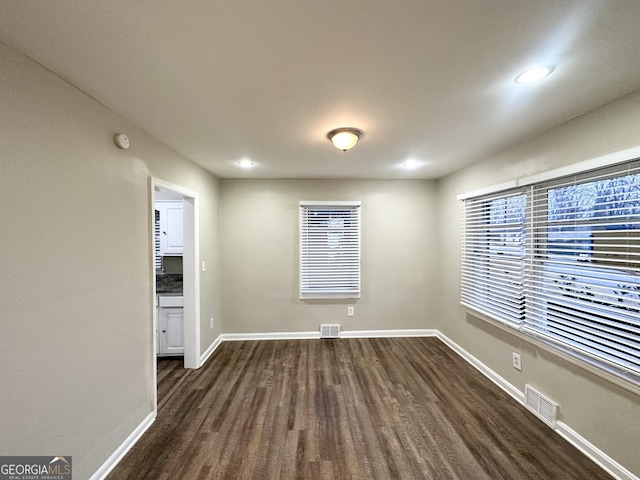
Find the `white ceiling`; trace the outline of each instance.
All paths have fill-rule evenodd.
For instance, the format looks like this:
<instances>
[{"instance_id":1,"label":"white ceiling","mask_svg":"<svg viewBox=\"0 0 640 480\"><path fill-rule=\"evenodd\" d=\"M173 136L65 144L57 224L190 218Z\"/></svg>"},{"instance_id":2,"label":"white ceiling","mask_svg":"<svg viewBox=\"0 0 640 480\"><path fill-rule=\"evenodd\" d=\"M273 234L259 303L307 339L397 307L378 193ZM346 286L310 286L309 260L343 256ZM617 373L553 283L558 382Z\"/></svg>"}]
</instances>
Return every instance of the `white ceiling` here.
<instances>
[{"instance_id":1,"label":"white ceiling","mask_svg":"<svg viewBox=\"0 0 640 480\"><path fill-rule=\"evenodd\" d=\"M178 152L221 177L292 178L436 178L535 135L640 88L640 0L251 0L7 0L0 2L0 40L21 51L131 121ZM343 154L330 144L325 133L341 125L363 129L364 137L354 149ZM526 67L539 63L556 65L554 74L535 85L517 85L512 79ZM399 168L409 157L423 163L412 172ZM241 170L235 162L247 157L257 164L252 170Z\"/></svg>"}]
</instances>

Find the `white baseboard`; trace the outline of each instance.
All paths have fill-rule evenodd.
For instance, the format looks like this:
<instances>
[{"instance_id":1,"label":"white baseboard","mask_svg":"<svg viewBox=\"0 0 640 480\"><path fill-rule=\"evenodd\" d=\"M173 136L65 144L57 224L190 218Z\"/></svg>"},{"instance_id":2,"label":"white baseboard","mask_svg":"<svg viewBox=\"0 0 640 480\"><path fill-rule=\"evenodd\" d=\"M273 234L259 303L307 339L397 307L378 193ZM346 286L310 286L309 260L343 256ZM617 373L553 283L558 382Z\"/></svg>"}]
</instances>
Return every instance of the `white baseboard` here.
<instances>
[{"instance_id":1,"label":"white baseboard","mask_svg":"<svg viewBox=\"0 0 640 480\"><path fill-rule=\"evenodd\" d=\"M638 477L568 426L562 422L558 421L554 430L571 444L615 478L619 480L640 480ZM524 406L524 393L503 378L446 336L439 331L436 336L480 372L517 401Z\"/></svg>"},{"instance_id":2,"label":"white baseboard","mask_svg":"<svg viewBox=\"0 0 640 480\"><path fill-rule=\"evenodd\" d=\"M282 332L260 333L238 333L222 334L222 341L237 341L260 340L281 340L304 339L320 339L320 331L311 331L309 332Z\"/></svg>"},{"instance_id":3,"label":"white baseboard","mask_svg":"<svg viewBox=\"0 0 640 480\"><path fill-rule=\"evenodd\" d=\"M379 338L402 337L414 337L437 336L438 331L433 329L398 329L394 330L364 330L340 331L340 338ZM261 340L284 340L307 339L320 339L320 331L307 331L305 332L282 332L260 333L231 333L222 335L222 341L238 341Z\"/></svg>"},{"instance_id":4,"label":"white baseboard","mask_svg":"<svg viewBox=\"0 0 640 480\"><path fill-rule=\"evenodd\" d=\"M221 333L214 341L201 356L200 359L199 365L202 367L217 348L219 347L223 340L223 336Z\"/></svg>"},{"instance_id":5,"label":"white baseboard","mask_svg":"<svg viewBox=\"0 0 640 480\"><path fill-rule=\"evenodd\" d=\"M508 382L502 377L488 367L468 352L451 340L445 335L438 331L436 336L441 340L449 347L488 378L499 387L520 403L524 405L524 393Z\"/></svg>"},{"instance_id":6,"label":"white baseboard","mask_svg":"<svg viewBox=\"0 0 640 480\"><path fill-rule=\"evenodd\" d=\"M103 480L120 461L124 456L135 444L153 423L156 417L156 412L151 412L136 428L103 464L90 478L90 480Z\"/></svg>"},{"instance_id":7,"label":"white baseboard","mask_svg":"<svg viewBox=\"0 0 640 480\"><path fill-rule=\"evenodd\" d=\"M605 453L589 442L563 422L557 420L556 425L556 432L579 450L586 456L599 465L606 471L616 479L621 480L640 480L640 478L610 457Z\"/></svg>"},{"instance_id":8,"label":"white baseboard","mask_svg":"<svg viewBox=\"0 0 640 480\"><path fill-rule=\"evenodd\" d=\"M367 330L345 331L340 331L340 338L379 338L402 337L426 337L437 336L437 330L431 329L397 329L395 330Z\"/></svg>"}]
</instances>

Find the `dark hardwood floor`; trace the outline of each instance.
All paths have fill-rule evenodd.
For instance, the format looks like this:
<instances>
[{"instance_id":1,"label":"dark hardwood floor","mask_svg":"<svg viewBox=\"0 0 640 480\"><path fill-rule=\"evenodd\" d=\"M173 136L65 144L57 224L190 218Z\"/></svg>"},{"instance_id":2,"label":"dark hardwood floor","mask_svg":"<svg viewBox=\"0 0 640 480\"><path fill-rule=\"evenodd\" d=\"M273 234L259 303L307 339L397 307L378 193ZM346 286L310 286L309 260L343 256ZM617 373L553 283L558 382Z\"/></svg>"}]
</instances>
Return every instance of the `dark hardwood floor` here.
<instances>
[{"instance_id":1,"label":"dark hardwood floor","mask_svg":"<svg viewBox=\"0 0 640 480\"><path fill-rule=\"evenodd\" d=\"M179 392L182 384L193 371L189 369L184 369L184 357L157 357L157 394L158 408L159 411L174 393Z\"/></svg>"},{"instance_id":2,"label":"dark hardwood floor","mask_svg":"<svg viewBox=\"0 0 640 480\"><path fill-rule=\"evenodd\" d=\"M435 338L394 338L390 339L362 339L224 342L203 368L190 374L175 394L160 408L157 420L109 476L108 480L129 479L378 479L593 480L612 478Z\"/></svg>"}]
</instances>

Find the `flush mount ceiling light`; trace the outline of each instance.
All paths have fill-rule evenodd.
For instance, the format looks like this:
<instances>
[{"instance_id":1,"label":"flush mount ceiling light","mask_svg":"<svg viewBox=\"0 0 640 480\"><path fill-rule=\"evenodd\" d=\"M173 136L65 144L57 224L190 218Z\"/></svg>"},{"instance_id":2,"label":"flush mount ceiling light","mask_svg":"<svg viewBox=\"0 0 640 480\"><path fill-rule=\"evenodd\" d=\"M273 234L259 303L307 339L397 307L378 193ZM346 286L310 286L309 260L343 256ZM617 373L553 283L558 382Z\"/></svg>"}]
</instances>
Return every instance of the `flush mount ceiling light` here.
<instances>
[{"instance_id":1,"label":"flush mount ceiling light","mask_svg":"<svg viewBox=\"0 0 640 480\"><path fill-rule=\"evenodd\" d=\"M546 77L554 70L554 66L535 66L537 67L530 68L518 75L515 79L515 83L525 84L532 83L542 79Z\"/></svg>"},{"instance_id":2,"label":"flush mount ceiling light","mask_svg":"<svg viewBox=\"0 0 640 480\"><path fill-rule=\"evenodd\" d=\"M409 169L414 169L420 166L420 162L414 159L410 159L408 160L402 164L404 168Z\"/></svg>"},{"instance_id":3,"label":"flush mount ceiling light","mask_svg":"<svg viewBox=\"0 0 640 480\"><path fill-rule=\"evenodd\" d=\"M346 151L354 147L363 134L361 130L354 128L345 127L341 128L338 128L328 132L327 136L336 148Z\"/></svg>"},{"instance_id":4,"label":"flush mount ceiling light","mask_svg":"<svg viewBox=\"0 0 640 480\"><path fill-rule=\"evenodd\" d=\"M248 159L243 159L236 163L242 168L248 169L253 167L255 164L255 163Z\"/></svg>"}]
</instances>

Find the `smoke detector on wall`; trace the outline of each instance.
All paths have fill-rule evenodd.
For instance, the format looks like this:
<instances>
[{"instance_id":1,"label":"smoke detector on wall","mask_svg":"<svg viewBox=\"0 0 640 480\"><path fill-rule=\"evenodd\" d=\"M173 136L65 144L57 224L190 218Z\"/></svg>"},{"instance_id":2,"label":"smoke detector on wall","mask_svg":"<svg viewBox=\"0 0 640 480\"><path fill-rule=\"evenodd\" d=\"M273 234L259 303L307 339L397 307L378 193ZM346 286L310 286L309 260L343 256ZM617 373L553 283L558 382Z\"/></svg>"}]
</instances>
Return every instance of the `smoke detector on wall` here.
<instances>
[{"instance_id":1,"label":"smoke detector on wall","mask_svg":"<svg viewBox=\"0 0 640 480\"><path fill-rule=\"evenodd\" d=\"M120 133L121 134L116 134L114 137L114 141L115 145L122 149L126 149L125 150L129 148L130 144L129 140L126 134Z\"/></svg>"}]
</instances>

